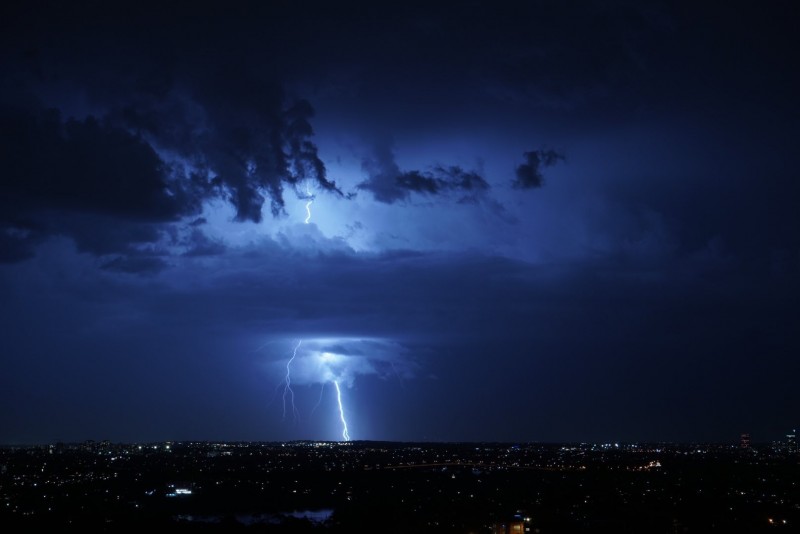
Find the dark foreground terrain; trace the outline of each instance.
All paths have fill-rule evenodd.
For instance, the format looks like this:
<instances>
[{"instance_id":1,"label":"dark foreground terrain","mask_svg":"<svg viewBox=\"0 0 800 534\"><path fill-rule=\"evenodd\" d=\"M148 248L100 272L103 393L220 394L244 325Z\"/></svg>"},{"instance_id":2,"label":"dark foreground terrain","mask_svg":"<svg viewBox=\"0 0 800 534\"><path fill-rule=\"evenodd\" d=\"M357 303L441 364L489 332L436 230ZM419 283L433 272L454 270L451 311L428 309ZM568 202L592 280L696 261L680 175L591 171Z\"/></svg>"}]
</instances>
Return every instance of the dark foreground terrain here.
<instances>
[{"instance_id":1,"label":"dark foreground terrain","mask_svg":"<svg viewBox=\"0 0 800 534\"><path fill-rule=\"evenodd\" d=\"M117 531L124 527L163 527L175 530L235 530L259 532L555 532L795 532L800 522L800 466L795 452L766 446L743 450L721 445L462 444L334 443L218 443L192 442L122 445L99 441L80 444L0 448L0 529L52 527Z\"/></svg>"}]
</instances>

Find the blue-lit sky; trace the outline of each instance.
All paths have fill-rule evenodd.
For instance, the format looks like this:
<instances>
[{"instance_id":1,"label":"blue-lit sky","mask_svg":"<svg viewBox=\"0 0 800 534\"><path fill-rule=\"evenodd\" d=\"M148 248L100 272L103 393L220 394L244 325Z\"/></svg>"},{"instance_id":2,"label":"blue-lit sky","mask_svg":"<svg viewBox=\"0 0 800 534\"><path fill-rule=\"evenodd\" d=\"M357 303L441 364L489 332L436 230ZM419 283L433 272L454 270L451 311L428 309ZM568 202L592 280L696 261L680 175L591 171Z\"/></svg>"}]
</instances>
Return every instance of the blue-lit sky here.
<instances>
[{"instance_id":1,"label":"blue-lit sky","mask_svg":"<svg viewBox=\"0 0 800 534\"><path fill-rule=\"evenodd\" d=\"M427 4L344 4L297 2L149 5L6 5L0 17L0 132L0 325L0 442L337 439L343 433L333 383L339 382L350 438L376 440L597 441L732 441L749 431L755 441L774 441L800 422L797 400L800 250L796 158L799 114L793 6L779 2L743 10L699 7L694 3L602 1L502 3L479 1ZM283 411L286 365L300 341L292 383L298 416Z\"/></svg>"}]
</instances>

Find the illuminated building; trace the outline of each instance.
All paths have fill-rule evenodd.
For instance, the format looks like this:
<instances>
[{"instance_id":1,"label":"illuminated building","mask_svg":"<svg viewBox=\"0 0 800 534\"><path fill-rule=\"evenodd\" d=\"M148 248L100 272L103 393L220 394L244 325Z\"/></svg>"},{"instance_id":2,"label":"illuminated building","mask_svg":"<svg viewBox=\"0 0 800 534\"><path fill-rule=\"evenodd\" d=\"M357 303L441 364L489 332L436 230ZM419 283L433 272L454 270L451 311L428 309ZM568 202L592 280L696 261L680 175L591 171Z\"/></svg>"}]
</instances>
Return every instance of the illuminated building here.
<instances>
[{"instance_id":1,"label":"illuminated building","mask_svg":"<svg viewBox=\"0 0 800 534\"><path fill-rule=\"evenodd\" d=\"M512 520L508 522L496 523L492 525L492 534L523 534L532 532L531 525L531 518L519 512L514 515Z\"/></svg>"},{"instance_id":2,"label":"illuminated building","mask_svg":"<svg viewBox=\"0 0 800 534\"><path fill-rule=\"evenodd\" d=\"M787 447L790 453L794 453L798 452L798 447L796 434L796 430L793 429L791 432L786 435L787 441Z\"/></svg>"}]
</instances>

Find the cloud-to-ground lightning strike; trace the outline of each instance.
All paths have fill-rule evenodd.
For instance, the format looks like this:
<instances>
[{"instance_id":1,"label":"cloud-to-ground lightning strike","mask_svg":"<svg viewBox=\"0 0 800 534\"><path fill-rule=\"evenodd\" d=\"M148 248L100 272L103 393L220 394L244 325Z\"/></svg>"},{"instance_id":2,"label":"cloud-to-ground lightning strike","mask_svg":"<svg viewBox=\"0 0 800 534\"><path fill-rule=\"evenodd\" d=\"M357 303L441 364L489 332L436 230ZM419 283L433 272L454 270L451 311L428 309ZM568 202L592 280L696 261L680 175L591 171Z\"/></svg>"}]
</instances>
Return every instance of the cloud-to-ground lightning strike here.
<instances>
[{"instance_id":1,"label":"cloud-to-ground lightning strike","mask_svg":"<svg viewBox=\"0 0 800 534\"><path fill-rule=\"evenodd\" d=\"M295 423L299 424L300 412L295 405L295 390L297 386L319 386L318 398L311 412L312 416L317 411L326 397L326 390L330 384L335 391L338 414L330 413L326 417L338 416L339 440L346 442L352 441L348 419L352 414L344 407L345 401L351 404L352 400L343 398L342 383L350 387L358 375L376 375L386 378L393 372L401 382L405 369L395 365L396 351L400 350L397 344L380 339L352 338L311 338L282 339L284 343L290 342L291 353L289 358L275 361L276 368L281 370L281 378L276 386L273 399L277 398L278 391L282 388L283 411L283 421L287 418L290 403Z\"/></svg>"},{"instance_id":2,"label":"cloud-to-ground lightning strike","mask_svg":"<svg viewBox=\"0 0 800 534\"><path fill-rule=\"evenodd\" d=\"M294 392L291 387L291 372L290 365L297 355L297 352L303 340L298 340L297 344L294 349L291 357L286 364L286 370L285 385L283 395L283 418L285 421L286 415L286 401L287 391L290 395L293 416L295 421L297 420L299 413L296 408L294 400Z\"/></svg>"},{"instance_id":3,"label":"cloud-to-ground lightning strike","mask_svg":"<svg viewBox=\"0 0 800 534\"><path fill-rule=\"evenodd\" d=\"M342 434L344 441L350 441L350 437L348 431L347 423L345 417L342 403L340 387L338 381L334 380L333 382L336 388L338 405L339 406L340 418L343 426L343 430Z\"/></svg>"}]
</instances>

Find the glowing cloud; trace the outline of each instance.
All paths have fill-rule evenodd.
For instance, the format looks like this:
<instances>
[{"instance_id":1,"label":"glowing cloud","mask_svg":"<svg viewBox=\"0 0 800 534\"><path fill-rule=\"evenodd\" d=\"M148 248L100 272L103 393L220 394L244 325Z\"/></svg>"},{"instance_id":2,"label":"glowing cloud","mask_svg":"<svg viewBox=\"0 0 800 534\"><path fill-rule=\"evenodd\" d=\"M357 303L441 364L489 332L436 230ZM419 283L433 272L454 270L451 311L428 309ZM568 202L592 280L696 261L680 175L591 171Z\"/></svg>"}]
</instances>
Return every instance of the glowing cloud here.
<instances>
[{"instance_id":1,"label":"glowing cloud","mask_svg":"<svg viewBox=\"0 0 800 534\"><path fill-rule=\"evenodd\" d=\"M357 375L372 375L386 378L397 377L403 379L413 377L415 366L410 357L408 348L396 342L379 338L303 338L302 343L292 355L291 372L291 384L296 385L316 385L337 381L342 385L352 386Z\"/></svg>"}]
</instances>

